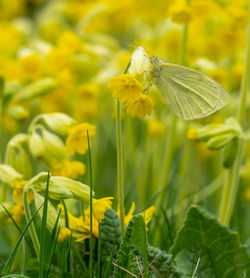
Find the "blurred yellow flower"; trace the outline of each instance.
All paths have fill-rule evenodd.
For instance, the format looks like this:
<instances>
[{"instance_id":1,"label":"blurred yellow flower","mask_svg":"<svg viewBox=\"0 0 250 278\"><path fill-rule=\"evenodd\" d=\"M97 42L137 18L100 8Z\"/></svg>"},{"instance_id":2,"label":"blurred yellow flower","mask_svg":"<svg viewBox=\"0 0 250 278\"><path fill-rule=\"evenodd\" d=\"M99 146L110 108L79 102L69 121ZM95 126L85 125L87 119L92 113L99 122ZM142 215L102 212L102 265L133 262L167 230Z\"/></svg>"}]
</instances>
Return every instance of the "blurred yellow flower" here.
<instances>
[{"instance_id":1,"label":"blurred yellow flower","mask_svg":"<svg viewBox=\"0 0 250 278\"><path fill-rule=\"evenodd\" d=\"M189 22L191 19L191 9L188 7L187 7L185 3L177 3L170 7L169 11L169 15L172 21L176 23L180 23L181 24Z\"/></svg>"},{"instance_id":2,"label":"blurred yellow flower","mask_svg":"<svg viewBox=\"0 0 250 278\"><path fill-rule=\"evenodd\" d=\"M153 107L153 103L151 98L147 95L145 94L141 94L139 97L133 100L127 102L125 105L127 108L127 113L134 117L137 116L144 117L147 115L151 115Z\"/></svg>"},{"instance_id":3,"label":"blurred yellow flower","mask_svg":"<svg viewBox=\"0 0 250 278\"><path fill-rule=\"evenodd\" d=\"M193 128L189 128L187 132L187 139L191 141L196 141L198 138L198 133L199 135L198 130L199 129L195 128L191 127Z\"/></svg>"},{"instance_id":4,"label":"blurred yellow flower","mask_svg":"<svg viewBox=\"0 0 250 278\"><path fill-rule=\"evenodd\" d=\"M59 164L53 165L51 171L52 175L57 176L62 176L67 177L73 179L77 179L77 178L85 173L85 166L82 162L78 161L72 161L66 160Z\"/></svg>"},{"instance_id":5,"label":"blurred yellow flower","mask_svg":"<svg viewBox=\"0 0 250 278\"><path fill-rule=\"evenodd\" d=\"M66 150L68 154L72 156L73 155L77 152L81 154L85 154L88 148L87 132L87 130L89 135L90 141L90 146L91 144L91 138L95 136L96 132L96 127L93 125L87 123L83 123L78 125L71 129L67 138L66 143Z\"/></svg>"},{"instance_id":6,"label":"blurred yellow flower","mask_svg":"<svg viewBox=\"0 0 250 278\"><path fill-rule=\"evenodd\" d=\"M146 211L141 212L141 214L144 218L145 223L146 227L152 218L155 211L155 207L153 206L152 206L145 210ZM128 213L125 216L124 220L126 225L128 225L130 220L131 220L134 214L135 208L135 202L132 202L131 206ZM120 215L118 211L118 216Z\"/></svg>"},{"instance_id":7,"label":"blurred yellow flower","mask_svg":"<svg viewBox=\"0 0 250 278\"><path fill-rule=\"evenodd\" d=\"M26 80L34 80L41 76L42 70L42 61L39 55L37 54L31 54L21 58L18 62L18 66L20 67L21 75L22 78Z\"/></svg>"},{"instance_id":8,"label":"blurred yellow flower","mask_svg":"<svg viewBox=\"0 0 250 278\"><path fill-rule=\"evenodd\" d=\"M166 125L165 124L161 122L156 120L151 120L151 118L148 122L148 131L150 135L154 137L158 137L164 134L166 129Z\"/></svg>"},{"instance_id":9,"label":"blurred yellow flower","mask_svg":"<svg viewBox=\"0 0 250 278\"><path fill-rule=\"evenodd\" d=\"M58 242L62 243L63 242L71 237L71 230L65 227L62 227L59 232L58 237Z\"/></svg>"},{"instance_id":10,"label":"blurred yellow flower","mask_svg":"<svg viewBox=\"0 0 250 278\"><path fill-rule=\"evenodd\" d=\"M112 77L109 81L109 88L110 88L114 90L113 94L114 98L118 98L120 102L131 101L138 98L143 92L144 89L137 79L135 79L132 75L128 74L122 74L115 77Z\"/></svg>"},{"instance_id":11,"label":"blurred yellow flower","mask_svg":"<svg viewBox=\"0 0 250 278\"><path fill-rule=\"evenodd\" d=\"M104 215L105 211L111 208L112 204L113 197L104 197L106 198L97 199L93 198L93 214L96 220L99 221L103 219L104 219Z\"/></svg>"}]
</instances>

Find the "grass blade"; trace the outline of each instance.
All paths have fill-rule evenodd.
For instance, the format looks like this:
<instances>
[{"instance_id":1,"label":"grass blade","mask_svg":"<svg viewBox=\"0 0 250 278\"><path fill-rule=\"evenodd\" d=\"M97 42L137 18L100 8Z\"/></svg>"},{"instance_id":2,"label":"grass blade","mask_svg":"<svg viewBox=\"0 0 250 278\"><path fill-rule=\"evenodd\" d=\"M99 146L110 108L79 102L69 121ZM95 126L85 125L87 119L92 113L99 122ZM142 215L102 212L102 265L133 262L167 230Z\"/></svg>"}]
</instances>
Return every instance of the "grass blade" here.
<instances>
[{"instance_id":1,"label":"grass blade","mask_svg":"<svg viewBox=\"0 0 250 278\"><path fill-rule=\"evenodd\" d=\"M49 187L50 173L48 172L46 188L45 195L43 211L42 220L42 231L41 236L40 253L40 261L39 274L39 278L43 278L44 267L44 263L45 245L45 241L47 221L48 202L48 191Z\"/></svg>"},{"instance_id":2,"label":"grass blade","mask_svg":"<svg viewBox=\"0 0 250 278\"><path fill-rule=\"evenodd\" d=\"M92 170L91 153L90 147L89 134L87 129L88 148L89 158L89 162L90 180L90 253L89 270L90 278L94 277L93 276L93 264L94 256L93 251L94 253L93 246L93 230L92 232L93 227L93 223L92 206L92 190L93 192L92 183Z\"/></svg>"},{"instance_id":3,"label":"grass blade","mask_svg":"<svg viewBox=\"0 0 250 278\"><path fill-rule=\"evenodd\" d=\"M23 237L29 226L40 209L41 209L42 205L34 214L31 218L30 220L25 226L21 234L18 239L18 240L11 253L7 260L7 261L2 271L3 276L4 275L7 275L9 272L13 263L16 253L20 243L21 243ZM12 276L13 278L13 275Z\"/></svg>"},{"instance_id":4,"label":"grass blade","mask_svg":"<svg viewBox=\"0 0 250 278\"><path fill-rule=\"evenodd\" d=\"M1 205L4 209L8 215L10 219L11 219L13 223L16 228L20 233L21 235L22 231L21 228L20 228L10 213L7 209L2 203ZM25 240L29 245L32 250L33 250L33 247L29 239L27 237Z\"/></svg>"}]
</instances>

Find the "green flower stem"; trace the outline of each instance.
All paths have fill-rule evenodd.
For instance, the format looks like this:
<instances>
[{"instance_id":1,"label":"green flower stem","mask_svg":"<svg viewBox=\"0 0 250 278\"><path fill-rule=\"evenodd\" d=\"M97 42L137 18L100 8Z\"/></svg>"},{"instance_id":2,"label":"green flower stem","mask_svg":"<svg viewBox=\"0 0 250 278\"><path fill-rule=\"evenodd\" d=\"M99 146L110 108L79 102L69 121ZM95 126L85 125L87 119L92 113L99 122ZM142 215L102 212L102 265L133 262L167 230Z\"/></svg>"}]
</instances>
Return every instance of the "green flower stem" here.
<instances>
[{"instance_id":1,"label":"green flower stem","mask_svg":"<svg viewBox=\"0 0 250 278\"><path fill-rule=\"evenodd\" d=\"M177 119L176 115L172 112L171 111L169 126L167 134L167 141L165 153L165 159L163 163L163 168L162 173L163 171L163 176L160 185L160 190L162 193L164 189L167 185L169 177L170 167L171 165L174 146L176 134L176 127ZM183 25L182 41L180 57L180 64L185 65L186 65L186 54L188 35L188 25L187 23ZM161 194L160 200L158 205L161 205L162 202L165 194ZM187 0L187 4L189 4L189 1Z\"/></svg>"},{"instance_id":2,"label":"green flower stem","mask_svg":"<svg viewBox=\"0 0 250 278\"><path fill-rule=\"evenodd\" d=\"M243 156L244 144L244 140L240 139L237 155L234 164L230 167L233 169L228 170L228 181L224 187L229 187L224 190L228 196L228 199L226 198L227 196L223 196L222 207L226 207L221 213L220 217L221 223L229 226L232 214L232 213L237 195L239 181L240 173L240 167ZM240 94L240 101L237 118L239 123L242 125L243 124L246 107L246 101L247 97L248 85L250 70L250 16L248 19L247 37L247 41L244 72L241 85ZM248 2L248 9L250 14L250 0ZM228 195L229 188L231 190Z\"/></svg>"},{"instance_id":3,"label":"green flower stem","mask_svg":"<svg viewBox=\"0 0 250 278\"><path fill-rule=\"evenodd\" d=\"M40 260L40 246L38 238L33 221L32 221L29 226L29 230L30 234L33 244L38 261ZM31 222L32 215L31 217L31 213L28 202L28 191L24 192L23 193L23 203L25 215L28 224L30 220Z\"/></svg>"},{"instance_id":4,"label":"green flower stem","mask_svg":"<svg viewBox=\"0 0 250 278\"><path fill-rule=\"evenodd\" d=\"M117 151L117 182L118 202L118 211L120 212L121 232L123 236L125 233L125 225L124 216L125 212L124 209L124 199L123 178L123 153L122 140L121 119L121 105L119 101L120 100L117 100L116 105L116 131ZM130 60L126 67L123 74L126 74L128 70L130 65Z\"/></svg>"},{"instance_id":5,"label":"green flower stem","mask_svg":"<svg viewBox=\"0 0 250 278\"><path fill-rule=\"evenodd\" d=\"M224 224L224 221L227 210L227 206L230 193L231 183L233 172L233 170L231 166L227 171L226 179L225 180L225 184L222 191L222 197L220 205L219 218L220 222Z\"/></svg>"},{"instance_id":6,"label":"green flower stem","mask_svg":"<svg viewBox=\"0 0 250 278\"><path fill-rule=\"evenodd\" d=\"M243 156L244 150L244 140L242 139L240 139L238 150L238 153L234 164L233 165L232 169L233 173L232 178L232 184L229 196L227 210L224 218L222 224L229 225L231 219L232 213L237 195L238 188L239 184L240 170L241 161Z\"/></svg>"},{"instance_id":7,"label":"green flower stem","mask_svg":"<svg viewBox=\"0 0 250 278\"><path fill-rule=\"evenodd\" d=\"M117 181L118 189L117 187L118 195L118 203L120 215L121 227L121 232L123 236L125 233L124 211L124 201L123 182L123 155L122 151L121 126L121 109L119 100L117 100L116 107L116 128L117 148Z\"/></svg>"}]
</instances>

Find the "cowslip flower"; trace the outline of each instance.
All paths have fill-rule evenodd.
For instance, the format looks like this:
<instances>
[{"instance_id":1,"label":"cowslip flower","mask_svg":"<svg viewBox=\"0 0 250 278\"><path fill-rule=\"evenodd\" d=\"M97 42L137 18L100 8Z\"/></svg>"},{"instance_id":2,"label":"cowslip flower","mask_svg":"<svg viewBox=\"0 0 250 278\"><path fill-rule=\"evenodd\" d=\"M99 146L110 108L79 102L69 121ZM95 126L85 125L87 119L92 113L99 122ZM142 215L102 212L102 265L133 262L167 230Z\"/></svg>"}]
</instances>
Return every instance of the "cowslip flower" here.
<instances>
[{"instance_id":1,"label":"cowslip flower","mask_svg":"<svg viewBox=\"0 0 250 278\"><path fill-rule=\"evenodd\" d=\"M70 131L66 141L66 150L68 154L72 156L73 155L77 152L80 154L85 154L88 148L87 132L88 130L89 138L91 139L91 138L95 136L96 132L96 127L93 125L86 123L82 123L72 128ZM90 141L90 145L91 144L91 140Z\"/></svg>"},{"instance_id":2,"label":"cowslip flower","mask_svg":"<svg viewBox=\"0 0 250 278\"><path fill-rule=\"evenodd\" d=\"M127 108L127 113L134 117L138 115L143 118L144 117L147 115L151 115L153 107L153 103L151 99L148 95L144 94L142 94L137 98L131 101L126 103L125 105Z\"/></svg>"},{"instance_id":3,"label":"cowslip flower","mask_svg":"<svg viewBox=\"0 0 250 278\"><path fill-rule=\"evenodd\" d=\"M186 4L181 3L177 3L171 7L169 11L169 15L172 21L178 23L182 24L187 23L191 20L191 12L190 8L185 5Z\"/></svg>"},{"instance_id":4,"label":"cowslip flower","mask_svg":"<svg viewBox=\"0 0 250 278\"><path fill-rule=\"evenodd\" d=\"M82 162L78 161L73 161L65 160L61 163L59 163L52 166L51 172L53 176L61 176L73 179L77 179L78 177L79 176L84 174L85 172L86 167L85 166Z\"/></svg>"},{"instance_id":5,"label":"cowslip flower","mask_svg":"<svg viewBox=\"0 0 250 278\"><path fill-rule=\"evenodd\" d=\"M145 210L146 211L141 212L141 214L144 218L145 223L146 227L152 218L155 211L155 207L153 206L152 206ZM129 222L132 218L134 214L135 208L135 202L132 202L131 206L127 214L124 219L125 221L125 223L128 227ZM119 217L120 215L119 210L117 213Z\"/></svg>"},{"instance_id":6,"label":"cowslip flower","mask_svg":"<svg viewBox=\"0 0 250 278\"><path fill-rule=\"evenodd\" d=\"M124 102L129 101L129 102L139 97L143 94L144 88L139 81L130 74L122 74L115 77L112 77L109 81L109 88L113 89L113 96L114 98L118 98L120 102Z\"/></svg>"}]
</instances>

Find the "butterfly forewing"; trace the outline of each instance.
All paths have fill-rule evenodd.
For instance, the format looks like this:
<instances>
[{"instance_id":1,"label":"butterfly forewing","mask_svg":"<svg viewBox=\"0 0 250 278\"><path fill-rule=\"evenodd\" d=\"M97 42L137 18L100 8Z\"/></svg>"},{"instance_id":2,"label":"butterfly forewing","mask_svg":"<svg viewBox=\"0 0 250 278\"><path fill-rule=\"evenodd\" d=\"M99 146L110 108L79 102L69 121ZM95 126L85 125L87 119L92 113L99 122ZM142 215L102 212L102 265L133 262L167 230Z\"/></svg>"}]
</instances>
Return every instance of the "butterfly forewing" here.
<instances>
[{"instance_id":1,"label":"butterfly forewing","mask_svg":"<svg viewBox=\"0 0 250 278\"><path fill-rule=\"evenodd\" d=\"M158 72L155 78L155 84L159 90L160 90L167 102L177 115L178 116L187 120L205 117L213 113L221 108L230 100L230 96L226 90L219 84L215 81L203 74L189 68L182 66L172 64L162 63L157 70Z\"/></svg>"}]
</instances>

